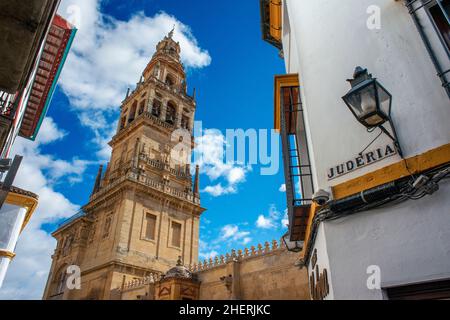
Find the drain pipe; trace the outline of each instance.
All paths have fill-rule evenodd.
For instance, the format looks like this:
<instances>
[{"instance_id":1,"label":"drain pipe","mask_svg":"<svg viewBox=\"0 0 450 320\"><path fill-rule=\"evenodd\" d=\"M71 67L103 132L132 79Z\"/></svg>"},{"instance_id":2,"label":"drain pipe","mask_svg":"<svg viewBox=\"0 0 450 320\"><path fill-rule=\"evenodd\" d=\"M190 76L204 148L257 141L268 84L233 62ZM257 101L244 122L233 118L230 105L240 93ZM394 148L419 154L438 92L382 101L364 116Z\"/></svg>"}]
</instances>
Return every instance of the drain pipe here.
<instances>
[{"instance_id":1,"label":"drain pipe","mask_svg":"<svg viewBox=\"0 0 450 320\"><path fill-rule=\"evenodd\" d=\"M442 85L445 89L447 94L450 99L450 92L449 83L444 79L446 72L444 72L431 46L431 44L426 35L420 22L415 10L412 6L416 0L410 1L412 0L405 0L405 4L408 9L421 38L425 45L427 51L438 74L437 74L441 81Z\"/></svg>"}]
</instances>

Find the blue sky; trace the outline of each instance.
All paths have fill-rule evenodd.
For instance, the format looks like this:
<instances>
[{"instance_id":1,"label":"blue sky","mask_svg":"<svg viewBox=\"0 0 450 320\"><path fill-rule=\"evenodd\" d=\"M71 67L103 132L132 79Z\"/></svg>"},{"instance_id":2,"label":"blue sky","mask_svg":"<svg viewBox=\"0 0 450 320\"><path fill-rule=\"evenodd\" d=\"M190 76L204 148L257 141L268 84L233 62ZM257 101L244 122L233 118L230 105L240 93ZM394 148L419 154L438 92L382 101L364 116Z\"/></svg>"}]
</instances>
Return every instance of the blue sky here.
<instances>
[{"instance_id":1,"label":"blue sky","mask_svg":"<svg viewBox=\"0 0 450 320\"><path fill-rule=\"evenodd\" d=\"M99 164L106 164L109 150L106 145L115 127L121 101L125 95L127 84L131 85L139 80L142 65L149 61L156 41L176 24L176 40L179 36L185 53L184 63L187 68L189 90L197 88L197 107L196 120L202 120L203 129L219 129L224 135L226 129L273 129L273 76L285 73L283 61L278 57L277 50L262 40L260 28L259 0L243 1L236 5L223 1L134 0L125 2L117 0L97 1L98 7L92 6L93 0L73 1L63 0L59 14L71 18L74 2L80 7L82 25L75 40L73 51L67 62L38 141L34 144L19 140L15 152L25 154L28 160L18 178L20 186L43 193L43 199L28 233L25 232L17 249L19 262L13 263L0 294L0 298L40 298L46 278L51 254L55 245L48 233L54 230L57 224L87 202ZM259 164L244 168L245 175L232 185L233 192L216 196L202 192L202 206L206 208L201 225L201 255L221 254L274 239L279 239L285 230L281 223L286 205L285 193L279 190L284 180L280 158L280 169L276 175L261 176ZM204 172L201 177L201 190L209 186L230 184L228 172L214 179ZM37 264L29 254L26 260L20 256L31 252L35 237L42 239L43 247L40 252L45 262ZM127 56L117 57L129 45L131 49L123 52L130 55L128 60L131 67L127 67ZM34 278L25 284L23 276L32 272ZM99 29L97 35L92 35L94 27ZM105 63L105 71L98 69Z\"/></svg>"}]
</instances>

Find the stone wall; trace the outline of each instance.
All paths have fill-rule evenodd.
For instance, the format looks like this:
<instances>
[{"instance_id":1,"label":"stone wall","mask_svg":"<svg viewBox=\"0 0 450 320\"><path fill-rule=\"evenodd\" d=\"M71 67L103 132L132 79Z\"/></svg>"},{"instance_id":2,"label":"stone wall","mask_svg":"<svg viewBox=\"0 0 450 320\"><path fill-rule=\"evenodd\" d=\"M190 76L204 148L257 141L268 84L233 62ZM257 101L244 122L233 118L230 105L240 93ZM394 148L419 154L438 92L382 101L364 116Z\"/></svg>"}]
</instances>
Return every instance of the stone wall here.
<instances>
[{"instance_id":1,"label":"stone wall","mask_svg":"<svg viewBox=\"0 0 450 320\"><path fill-rule=\"evenodd\" d=\"M301 269L295 265L299 257L298 253L288 252L284 246L280 247L277 241L272 241L272 244L267 243L248 249L236 251L234 250L229 254L200 262L189 267L195 275L197 280L200 281L199 300L310 300L308 279L306 268ZM117 289L118 294L116 298L124 300L133 300L140 299L151 300L155 299L154 285L160 280L160 275L152 275L148 277L125 282L121 289Z\"/></svg>"},{"instance_id":2,"label":"stone wall","mask_svg":"<svg viewBox=\"0 0 450 320\"><path fill-rule=\"evenodd\" d=\"M230 299L251 300L267 299L272 300L301 300L310 299L307 271L296 266L295 263L298 259L298 254L289 252L283 247L279 247L277 242L273 241L271 246L269 243L241 251L231 253L213 260L206 261L194 267L201 283L199 300L226 300Z\"/></svg>"}]
</instances>

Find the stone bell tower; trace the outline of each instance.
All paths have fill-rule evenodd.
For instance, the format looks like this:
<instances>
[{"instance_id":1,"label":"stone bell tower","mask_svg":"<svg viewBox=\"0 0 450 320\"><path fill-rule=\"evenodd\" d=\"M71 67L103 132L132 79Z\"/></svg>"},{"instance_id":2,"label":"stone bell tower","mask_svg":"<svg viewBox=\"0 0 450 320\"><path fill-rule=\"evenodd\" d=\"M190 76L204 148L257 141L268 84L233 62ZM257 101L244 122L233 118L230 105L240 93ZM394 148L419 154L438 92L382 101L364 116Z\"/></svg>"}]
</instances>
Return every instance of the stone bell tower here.
<instances>
[{"instance_id":1,"label":"stone bell tower","mask_svg":"<svg viewBox=\"0 0 450 320\"><path fill-rule=\"evenodd\" d=\"M199 219L204 209L200 206L199 189L199 171L197 166L193 180L189 163L193 143L193 128L196 105L195 98L187 95L186 74L180 60L180 44L173 41L173 30L157 45L155 54L145 69L135 89L129 90L122 104L117 132L110 143L113 152L105 171L100 168L89 203L85 205L80 213L60 226L52 235L58 240L44 297L46 299L106 299L115 298L114 291L128 281L141 279L151 274L163 273L177 265L179 256L187 265L198 261ZM67 267L73 265L81 268L81 289L68 290L67 285Z\"/></svg>"}]
</instances>

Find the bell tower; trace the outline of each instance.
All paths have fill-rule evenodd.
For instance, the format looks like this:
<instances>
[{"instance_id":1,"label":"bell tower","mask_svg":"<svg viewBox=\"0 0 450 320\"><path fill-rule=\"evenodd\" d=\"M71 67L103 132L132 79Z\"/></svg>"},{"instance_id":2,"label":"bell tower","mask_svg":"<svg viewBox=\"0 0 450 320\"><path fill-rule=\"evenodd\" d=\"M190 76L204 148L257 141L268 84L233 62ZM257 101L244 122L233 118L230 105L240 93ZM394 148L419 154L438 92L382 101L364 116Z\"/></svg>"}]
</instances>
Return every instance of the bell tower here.
<instances>
[{"instance_id":1,"label":"bell tower","mask_svg":"<svg viewBox=\"0 0 450 320\"><path fill-rule=\"evenodd\" d=\"M83 207L81 212L61 225L52 235L58 240L44 296L45 299L114 299L114 290L130 280L143 278L156 273L163 273L177 265L179 257L188 265L198 261L199 231L199 219L204 209L200 205L198 178L199 171L197 166L193 180L189 163L193 143L193 129L196 106L195 97L187 95L186 75L180 59L180 45L174 40L172 31L156 46L156 51L133 91L129 89L122 105L116 134L110 143L112 154L105 171L100 167L89 203ZM81 289L70 290L66 287L67 267L73 265L81 268Z\"/></svg>"}]
</instances>

